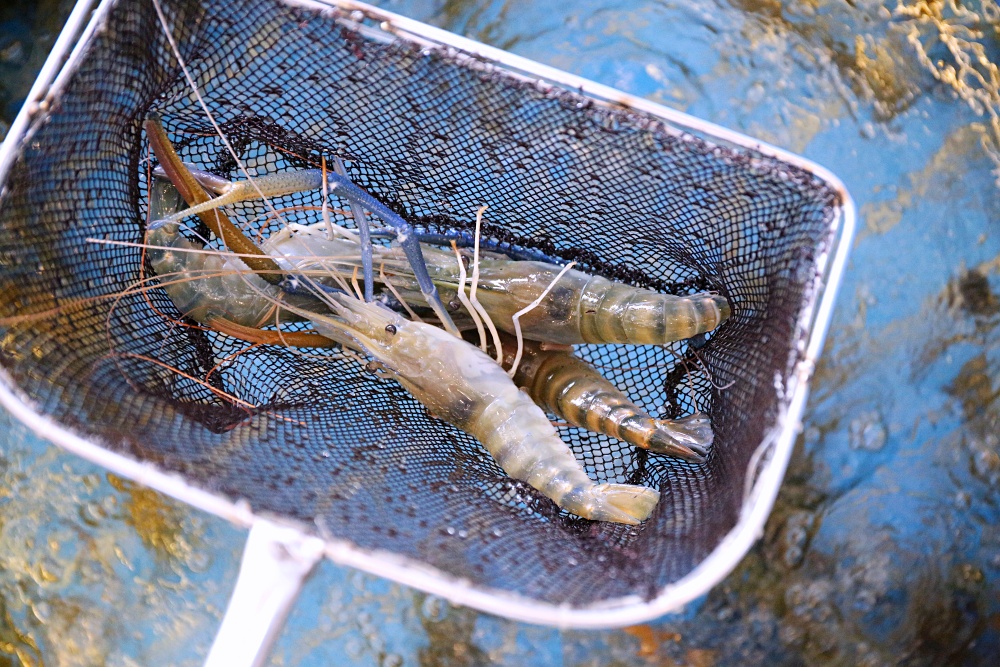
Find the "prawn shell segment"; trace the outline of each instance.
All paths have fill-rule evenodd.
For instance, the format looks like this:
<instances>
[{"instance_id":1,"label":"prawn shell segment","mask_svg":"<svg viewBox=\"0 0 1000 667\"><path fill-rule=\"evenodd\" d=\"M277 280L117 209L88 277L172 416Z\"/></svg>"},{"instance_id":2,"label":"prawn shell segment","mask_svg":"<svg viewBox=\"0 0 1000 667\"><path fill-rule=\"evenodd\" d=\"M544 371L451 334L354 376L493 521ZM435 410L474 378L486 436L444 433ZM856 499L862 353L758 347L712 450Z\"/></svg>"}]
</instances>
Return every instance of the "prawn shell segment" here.
<instances>
[{"instance_id":1,"label":"prawn shell segment","mask_svg":"<svg viewBox=\"0 0 1000 667\"><path fill-rule=\"evenodd\" d=\"M527 338L568 345L585 343L660 345L692 337L713 330L730 316L729 302L722 296L704 293L687 296L673 296L619 283L571 269L552 288L541 304L519 317L522 333ZM533 302L556 278L561 267L541 262L489 260L481 264L477 297L499 328L513 334L513 315Z\"/></svg>"},{"instance_id":2,"label":"prawn shell segment","mask_svg":"<svg viewBox=\"0 0 1000 667\"><path fill-rule=\"evenodd\" d=\"M678 421L655 419L585 361L573 355L572 350L546 350L541 343L529 341L525 345L525 354L514 378L515 383L524 389L539 406L574 425L621 440L650 451L698 462L704 461L714 437L707 416L700 414ZM512 344L510 337L505 337L504 345Z\"/></svg>"},{"instance_id":3,"label":"prawn shell segment","mask_svg":"<svg viewBox=\"0 0 1000 667\"><path fill-rule=\"evenodd\" d=\"M581 337L585 343L620 343L644 345L659 345L689 338L713 330L729 316L729 306L724 297L705 293L688 296L668 295L609 281L595 275L581 294L579 312Z\"/></svg>"},{"instance_id":4,"label":"prawn shell segment","mask_svg":"<svg viewBox=\"0 0 1000 667\"><path fill-rule=\"evenodd\" d=\"M220 317L245 326L257 327L274 322L275 304L259 296L265 293L274 300L281 296L280 291L254 274L238 259L205 253L203 245L186 239L178 234L172 236L167 233L170 228L176 229L176 224L168 224L151 232L147 238L151 246L147 252L152 267L161 280L161 284L179 311L184 315L199 322L205 322L211 317Z\"/></svg>"}]
</instances>

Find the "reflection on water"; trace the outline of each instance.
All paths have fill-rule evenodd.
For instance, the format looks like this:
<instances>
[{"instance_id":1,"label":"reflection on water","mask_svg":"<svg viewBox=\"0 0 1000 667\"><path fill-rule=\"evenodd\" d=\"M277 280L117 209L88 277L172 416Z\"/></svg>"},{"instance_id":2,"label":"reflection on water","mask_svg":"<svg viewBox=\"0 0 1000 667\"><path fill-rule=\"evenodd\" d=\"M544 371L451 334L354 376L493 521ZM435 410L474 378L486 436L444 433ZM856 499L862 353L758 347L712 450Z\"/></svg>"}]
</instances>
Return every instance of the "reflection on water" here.
<instances>
[{"instance_id":1,"label":"reflection on water","mask_svg":"<svg viewBox=\"0 0 1000 667\"><path fill-rule=\"evenodd\" d=\"M469 665L988 664L1000 651L1000 427L1000 246L993 228L1000 198L991 170L1000 169L1000 10L995 2L846 2L842 0L699 0L636 3L630 0L584 0L564 6L525 1L386 0L380 5L756 135L815 159L843 177L863 212L862 226L791 467L764 536L733 574L685 613L627 629L601 632L560 632L481 615L386 582L324 564L299 601L271 663L285 665ZM34 664L199 664L235 574L242 532L61 453L4 422L0 504L0 660ZM39 64L39 47L11 46L11 16L2 14L0 45L5 101L15 99ZM40 23L56 21L53 10L32 15Z\"/></svg>"}]
</instances>

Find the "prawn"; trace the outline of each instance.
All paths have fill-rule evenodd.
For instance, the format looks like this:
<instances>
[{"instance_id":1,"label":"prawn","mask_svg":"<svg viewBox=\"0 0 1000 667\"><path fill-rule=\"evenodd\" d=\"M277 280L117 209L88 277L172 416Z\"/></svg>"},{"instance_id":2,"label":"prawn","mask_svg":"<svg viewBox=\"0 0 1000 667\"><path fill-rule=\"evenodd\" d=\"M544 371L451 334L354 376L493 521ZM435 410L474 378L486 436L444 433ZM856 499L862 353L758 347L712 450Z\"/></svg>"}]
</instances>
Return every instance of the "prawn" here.
<instances>
[{"instance_id":1,"label":"prawn","mask_svg":"<svg viewBox=\"0 0 1000 667\"><path fill-rule=\"evenodd\" d=\"M565 510L582 518L634 525L648 518L659 499L659 491L640 485L593 482L565 443L561 440L545 413L525 395L494 360L471 344L427 323L411 321L377 303L366 303L343 294L325 294L327 304L337 317L290 307L295 313L309 320L318 333L370 356L432 414L478 439L508 476L526 482Z\"/></svg>"},{"instance_id":2,"label":"prawn","mask_svg":"<svg viewBox=\"0 0 1000 667\"><path fill-rule=\"evenodd\" d=\"M571 268L556 281L563 267L548 262L516 260L491 256L480 258L477 299L499 329L515 334L514 315L537 299L555 280L555 285L537 308L520 317L520 328L524 338L566 345L581 344L619 344L662 345L713 330L730 316L731 309L725 297L710 292L678 297L616 282ZM441 294L450 302L455 301L461 277L454 256L426 245L423 252L431 278L441 287ZM281 232L295 234L313 256L322 256L326 242L318 223ZM419 297L416 284L409 276L407 266L393 262L396 288L407 302L414 303ZM383 248L383 261L392 261L394 248ZM298 270L308 270L311 262L306 254L306 261L295 263Z\"/></svg>"},{"instance_id":3,"label":"prawn","mask_svg":"<svg viewBox=\"0 0 1000 667\"><path fill-rule=\"evenodd\" d=\"M513 378L516 385L525 390L538 406L576 426L619 439L654 453L669 455L696 462L704 462L714 438L708 416L699 412L678 420L655 419L632 401L588 363L572 354L572 349L526 340L523 358ZM512 365L512 353L504 357L504 367ZM504 341L504 348L513 349L513 341Z\"/></svg>"},{"instance_id":4,"label":"prawn","mask_svg":"<svg viewBox=\"0 0 1000 667\"><path fill-rule=\"evenodd\" d=\"M709 416L700 412L675 420L656 419L637 405L589 364L561 346L552 349L544 343L526 341L524 348L524 356L513 378L515 385L526 392L536 405L573 425L618 439L653 453L671 456L698 463L705 462L714 439ZM224 318L212 318L205 323L224 334L254 343L292 345L298 347L313 347L334 344L333 340L314 334L266 331L237 324ZM512 337L502 333L501 338L506 350L515 347ZM503 359L503 369L508 370L512 366L513 354L508 352Z\"/></svg>"},{"instance_id":5,"label":"prawn","mask_svg":"<svg viewBox=\"0 0 1000 667\"><path fill-rule=\"evenodd\" d=\"M613 281L570 268L558 281L542 304L519 319L521 332L528 339L563 344L619 344L662 345L712 331L729 318L732 309L724 296L706 292L683 296L670 295ZM514 315L537 299L553 283L563 267L540 260L513 260L496 255L479 258L478 300L500 330L515 334ZM454 303L461 277L453 255L423 243L407 226L406 238L400 242L409 266L399 263L399 249L379 247L383 263L396 258L394 274L400 279L394 285L411 305L429 297L422 276L424 272L449 303ZM247 198L253 190L243 180L227 188L213 175L193 170L194 178L226 194L155 223L151 227L223 204ZM283 229L284 234L294 233L302 240L302 260L296 261L297 270L308 270L311 258L322 258L326 253L328 222ZM290 192L293 187L320 186L322 175L318 169L267 175L253 180L268 192ZM383 206L344 178L332 173L326 178L340 178L376 203L362 202L365 207ZM416 253L408 246L416 243L421 264L413 264ZM435 312L448 329L452 318L445 320L435 307ZM359 257L362 246L356 241L352 253ZM407 225L397 215L398 225ZM353 189L343 195L351 199Z\"/></svg>"},{"instance_id":6,"label":"prawn","mask_svg":"<svg viewBox=\"0 0 1000 667\"><path fill-rule=\"evenodd\" d=\"M516 261L492 257L480 258L478 292L478 300L499 328L509 333L516 333L513 316L534 302L554 282L554 286L538 307L520 317L520 329L525 338L565 345L583 344L619 344L662 345L710 331L726 320L732 312L724 296L708 293L680 296L669 295L616 282L571 268L556 280L563 267L541 261ZM454 262L434 266L434 278L449 287L443 292L447 297L458 283ZM403 281L398 287L405 298L413 292Z\"/></svg>"},{"instance_id":7,"label":"prawn","mask_svg":"<svg viewBox=\"0 0 1000 667\"><path fill-rule=\"evenodd\" d=\"M498 328L515 334L514 315L536 300L555 281L554 286L538 307L520 317L520 330L525 338L565 345L582 344L621 344L660 345L688 338L713 330L730 316L731 310L726 297L709 293L675 296L626 285L570 268L556 281L563 267L548 262L516 260L495 256L480 257L477 298ZM459 269L453 255L421 243L429 274L447 301L454 302L460 283ZM393 263L394 285L405 300L412 304L419 299L418 287L405 266L397 261ZM326 242L318 224L296 227L296 235L313 256L322 256ZM394 249L382 247L383 262L392 261ZM299 270L310 269L310 260L295 263Z\"/></svg>"}]
</instances>

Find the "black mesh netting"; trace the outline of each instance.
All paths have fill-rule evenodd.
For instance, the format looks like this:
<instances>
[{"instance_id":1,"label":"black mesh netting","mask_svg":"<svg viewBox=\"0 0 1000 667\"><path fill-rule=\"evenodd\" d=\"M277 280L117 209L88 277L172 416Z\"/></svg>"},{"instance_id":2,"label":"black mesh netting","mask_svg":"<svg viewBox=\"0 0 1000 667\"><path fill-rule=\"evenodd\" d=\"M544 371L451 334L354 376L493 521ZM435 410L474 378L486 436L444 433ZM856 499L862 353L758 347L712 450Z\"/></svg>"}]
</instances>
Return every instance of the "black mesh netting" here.
<instances>
[{"instance_id":1,"label":"black mesh netting","mask_svg":"<svg viewBox=\"0 0 1000 667\"><path fill-rule=\"evenodd\" d=\"M730 299L734 315L715 334L669 347L587 346L578 351L654 414L675 418L699 409L709 412L716 434L714 451L704 466L636 451L614 440L568 427L559 430L594 480L647 484L663 496L651 520L635 528L572 518L526 485L507 478L475 440L432 417L394 382L381 379L338 351L312 352L256 347L186 325L160 288L109 299L150 275L140 248L93 241L141 242L146 219L147 146L140 123L155 108L184 158L233 179L241 177L177 67L150 2L120 3L94 38L78 70L36 128L9 176L1 208L2 365L40 410L108 448L184 476L193 485L249 502L254 510L300 521L323 535L403 555L486 588L514 591L546 602L579 605L634 594L647 597L692 570L737 521L749 458L778 417L781 400L774 377L786 377L802 335L796 323L813 292L817 257L829 241L838 198L823 182L779 160L672 131L646 115L604 107L574 93L527 81L454 51L418 46L357 25L333 11L322 14L271 2L164 2L165 11L198 87L239 157L253 173L318 165L322 157L342 156L352 179L412 222L433 230L468 229L480 204L489 204L485 235L492 244L507 243L578 261L584 270L675 293L717 290ZM265 235L276 224L259 205L236 207L233 217ZM275 207L319 204L319 192L276 200Z\"/></svg>"}]
</instances>

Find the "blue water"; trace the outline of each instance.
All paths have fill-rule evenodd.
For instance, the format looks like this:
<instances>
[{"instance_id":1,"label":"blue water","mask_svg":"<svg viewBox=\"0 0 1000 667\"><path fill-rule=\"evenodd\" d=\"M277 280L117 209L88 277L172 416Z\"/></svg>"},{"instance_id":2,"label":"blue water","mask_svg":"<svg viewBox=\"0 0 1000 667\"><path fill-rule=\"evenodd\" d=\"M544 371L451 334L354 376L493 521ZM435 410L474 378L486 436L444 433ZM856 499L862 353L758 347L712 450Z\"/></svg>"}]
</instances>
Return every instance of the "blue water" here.
<instances>
[{"instance_id":1,"label":"blue water","mask_svg":"<svg viewBox=\"0 0 1000 667\"><path fill-rule=\"evenodd\" d=\"M392 10L682 110L806 155L843 178L862 212L859 232L793 460L764 537L730 577L685 612L644 626L606 632L563 632L516 623L460 609L387 582L324 563L294 611L272 659L273 665L728 665L733 664L990 665L1000 652L1000 380L1000 314L997 167L1000 131L989 124L1000 111L1000 82L988 80L1000 59L1000 21L995 0L970 5L992 11L992 23L964 14L908 16L915 3L751 0L666 2L583 0L574 3L401 1L376 3ZM2 416L0 464L0 664L91 664L200 664L234 580L244 533L223 522L117 479L34 438ZM68 5L54 2L43 12L0 8L0 107L8 123ZM955 36L955 48L972 55L985 83L966 73L957 84L934 77L960 61L939 36ZM48 34L18 51L9 47L21 30L18 20Z\"/></svg>"}]
</instances>

